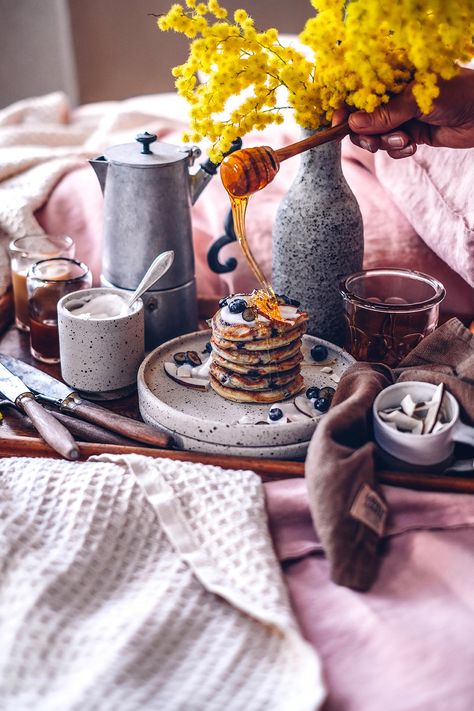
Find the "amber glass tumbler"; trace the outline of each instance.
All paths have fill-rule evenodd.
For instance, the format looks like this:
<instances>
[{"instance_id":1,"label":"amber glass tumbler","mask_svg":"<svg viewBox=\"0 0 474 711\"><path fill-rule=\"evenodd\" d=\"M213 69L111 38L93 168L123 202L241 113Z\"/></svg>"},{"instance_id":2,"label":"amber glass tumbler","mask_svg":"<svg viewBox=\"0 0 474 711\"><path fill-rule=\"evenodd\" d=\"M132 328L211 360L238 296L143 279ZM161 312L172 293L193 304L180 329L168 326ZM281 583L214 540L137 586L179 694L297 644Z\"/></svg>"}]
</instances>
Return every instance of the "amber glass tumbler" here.
<instances>
[{"instance_id":1,"label":"amber glass tumbler","mask_svg":"<svg viewBox=\"0 0 474 711\"><path fill-rule=\"evenodd\" d=\"M54 258L37 262L30 268L27 278L27 287L29 303L30 329L30 349L34 358L45 363L59 363L59 346L57 305L59 300L65 295L78 290L91 287L92 277L89 268L83 263L73 259L61 258Z\"/></svg>"},{"instance_id":2,"label":"amber glass tumbler","mask_svg":"<svg viewBox=\"0 0 474 711\"><path fill-rule=\"evenodd\" d=\"M446 293L443 285L431 276L415 271L391 268L381 268L354 273L345 278L341 284L340 289L343 297L346 323L346 338L345 347L357 360L384 363L392 367L396 366L422 339L437 327L439 315L439 306Z\"/></svg>"},{"instance_id":3,"label":"amber glass tumbler","mask_svg":"<svg viewBox=\"0 0 474 711\"><path fill-rule=\"evenodd\" d=\"M49 258L62 257L74 258L75 254L75 246L73 241L69 236L61 235L56 236L43 234L35 234L17 238L11 241L8 249L10 258L15 314L15 320L17 328L23 331L29 331L28 299L26 281L28 270L37 261Z\"/></svg>"}]
</instances>

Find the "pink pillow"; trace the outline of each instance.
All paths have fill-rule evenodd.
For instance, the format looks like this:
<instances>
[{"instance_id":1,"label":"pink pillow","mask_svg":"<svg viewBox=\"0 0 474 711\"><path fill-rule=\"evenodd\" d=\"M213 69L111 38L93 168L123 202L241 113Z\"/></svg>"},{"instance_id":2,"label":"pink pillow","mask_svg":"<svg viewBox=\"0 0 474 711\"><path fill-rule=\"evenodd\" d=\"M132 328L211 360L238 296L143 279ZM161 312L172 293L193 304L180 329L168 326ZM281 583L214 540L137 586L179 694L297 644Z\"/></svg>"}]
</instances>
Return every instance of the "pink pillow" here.
<instances>
[{"instance_id":1,"label":"pink pillow","mask_svg":"<svg viewBox=\"0 0 474 711\"><path fill-rule=\"evenodd\" d=\"M474 175L474 149L457 150L445 148L433 148L421 145L413 157L395 161L381 151L375 155L375 172L382 185L415 230L432 250L470 285L474 287L474 202L473 197Z\"/></svg>"}]
</instances>

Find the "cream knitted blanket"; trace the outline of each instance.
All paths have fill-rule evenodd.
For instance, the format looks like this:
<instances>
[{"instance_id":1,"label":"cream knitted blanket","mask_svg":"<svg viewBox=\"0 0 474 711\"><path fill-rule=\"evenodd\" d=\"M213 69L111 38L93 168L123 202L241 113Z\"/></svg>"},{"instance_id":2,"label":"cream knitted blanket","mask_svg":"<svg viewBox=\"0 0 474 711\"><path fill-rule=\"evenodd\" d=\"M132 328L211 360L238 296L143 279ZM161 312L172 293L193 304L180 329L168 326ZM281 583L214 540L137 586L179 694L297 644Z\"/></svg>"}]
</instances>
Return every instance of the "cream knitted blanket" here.
<instances>
[{"instance_id":1,"label":"cream knitted blanket","mask_svg":"<svg viewBox=\"0 0 474 711\"><path fill-rule=\"evenodd\" d=\"M123 459L103 456L81 463L22 458L0 460L0 707L5 711L128 711L156 709L160 711L309 711L320 706L325 696L319 661L296 627L267 528L262 485L254 473L131 455Z\"/></svg>"},{"instance_id":2,"label":"cream knitted blanket","mask_svg":"<svg viewBox=\"0 0 474 711\"><path fill-rule=\"evenodd\" d=\"M0 296L9 287L10 279L7 245L10 238L43 232L34 215L35 211L45 204L54 187L65 174L84 165L88 159L98 155L111 145L130 142L130 135L147 130L156 131L159 135L184 127L187 114L186 103L176 95L170 94L136 97L128 100L95 103L72 110L67 98L61 91L43 96L22 100L0 111Z\"/></svg>"}]
</instances>

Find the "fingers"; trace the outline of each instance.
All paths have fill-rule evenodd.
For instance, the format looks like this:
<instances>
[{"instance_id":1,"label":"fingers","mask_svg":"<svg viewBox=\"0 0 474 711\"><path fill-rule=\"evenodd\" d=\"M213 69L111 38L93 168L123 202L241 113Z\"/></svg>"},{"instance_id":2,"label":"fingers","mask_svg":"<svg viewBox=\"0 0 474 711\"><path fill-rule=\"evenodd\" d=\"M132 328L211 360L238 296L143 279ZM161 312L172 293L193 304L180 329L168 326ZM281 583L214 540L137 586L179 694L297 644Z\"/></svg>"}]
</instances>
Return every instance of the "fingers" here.
<instances>
[{"instance_id":1,"label":"fingers","mask_svg":"<svg viewBox=\"0 0 474 711\"><path fill-rule=\"evenodd\" d=\"M379 150L385 150L393 158L397 159L412 156L416 151L416 144L409 127L413 124L412 120L421 114L409 86L405 91L393 98L388 104L380 106L372 113L361 111L352 112L349 116L349 125L352 132L351 139L353 143L374 154Z\"/></svg>"},{"instance_id":2,"label":"fingers","mask_svg":"<svg viewBox=\"0 0 474 711\"><path fill-rule=\"evenodd\" d=\"M409 86L405 91L395 97L387 104L380 106L371 113L359 111L350 114L349 119L349 126L354 133L366 135L377 134L389 134L403 124L412 119L418 117L420 113L410 88Z\"/></svg>"},{"instance_id":3,"label":"fingers","mask_svg":"<svg viewBox=\"0 0 474 711\"><path fill-rule=\"evenodd\" d=\"M376 136L372 136L368 137L355 134L350 134L350 138L353 143L361 148L375 154L379 150L380 146L380 138Z\"/></svg>"},{"instance_id":4,"label":"fingers","mask_svg":"<svg viewBox=\"0 0 474 711\"><path fill-rule=\"evenodd\" d=\"M417 144L411 143L403 148L399 150L387 150L388 155L394 159L398 159L410 157L415 153L417 149Z\"/></svg>"},{"instance_id":5,"label":"fingers","mask_svg":"<svg viewBox=\"0 0 474 711\"><path fill-rule=\"evenodd\" d=\"M385 150L393 157L405 157L414 154L412 137L406 131L400 130L395 132L379 136L375 136L352 134L351 139L353 143L370 152L375 153L378 149Z\"/></svg>"},{"instance_id":6,"label":"fingers","mask_svg":"<svg viewBox=\"0 0 474 711\"><path fill-rule=\"evenodd\" d=\"M418 117L420 113L410 87L408 87L404 92L395 97L386 105L380 106L372 113L358 111L351 113L347 107L343 107L335 111L332 121L332 125L336 125L348 118L351 131L351 139L353 143L374 154L379 150L384 150L393 158L398 159L412 156L416 151L416 143L424 141L417 140L416 131L412 132L411 128L417 126L419 122L413 119Z\"/></svg>"},{"instance_id":7,"label":"fingers","mask_svg":"<svg viewBox=\"0 0 474 711\"><path fill-rule=\"evenodd\" d=\"M349 109L346 107L341 107L334 112L332 119L331 125L334 126L338 125L344 122L347 118L349 114Z\"/></svg>"}]
</instances>

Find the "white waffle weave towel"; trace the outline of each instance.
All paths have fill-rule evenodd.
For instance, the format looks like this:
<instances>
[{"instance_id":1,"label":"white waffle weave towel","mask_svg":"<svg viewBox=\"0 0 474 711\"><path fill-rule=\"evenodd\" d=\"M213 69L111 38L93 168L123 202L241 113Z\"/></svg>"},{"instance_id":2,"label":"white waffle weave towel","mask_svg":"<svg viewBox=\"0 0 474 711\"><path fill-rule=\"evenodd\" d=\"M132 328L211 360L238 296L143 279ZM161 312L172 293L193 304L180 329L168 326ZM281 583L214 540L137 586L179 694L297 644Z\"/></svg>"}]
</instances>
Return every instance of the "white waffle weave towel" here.
<instances>
[{"instance_id":1,"label":"white waffle weave towel","mask_svg":"<svg viewBox=\"0 0 474 711\"><path fill-rule=\"evenodd\" d=\"M262 485L257 475L247 471L228 471L215 467L131 455L123 458L102 456L81 464L45 459L12 458L0 460L0 708L4 711L149 711L309 711L320 707L325 694L318 657L298 632L268 532Z\"/></svg>"}]
</instances>

